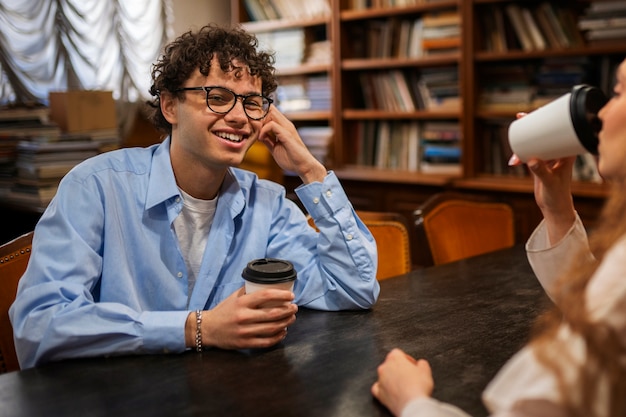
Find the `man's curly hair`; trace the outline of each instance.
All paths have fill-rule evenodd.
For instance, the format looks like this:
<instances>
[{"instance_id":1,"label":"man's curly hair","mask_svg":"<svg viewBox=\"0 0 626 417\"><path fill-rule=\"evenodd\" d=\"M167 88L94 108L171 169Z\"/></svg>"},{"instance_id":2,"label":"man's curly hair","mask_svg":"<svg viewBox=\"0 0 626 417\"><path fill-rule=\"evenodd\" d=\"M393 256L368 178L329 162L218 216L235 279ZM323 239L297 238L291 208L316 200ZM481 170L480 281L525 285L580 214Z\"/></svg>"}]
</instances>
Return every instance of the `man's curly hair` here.
<instances>
[{"instance_id":1,"label":"man's curly hair","mask_svg":"<svg viewBox=\"0 0 626 417\"><path fill-rule=\"evenodd\" d=\"M241 64L247 66L251 75L260 77L262 81L262 94L268 96L277 89L274 64L275 58L272 52L258 50L258 41L256 37L239 27L227 28L212 24L200 28L197 32L188 31L164 47L163 53L153 66L151 75L153 83L149 90L153 98L147 102L149 106L149 119L157 129L167 134L171 134L172 126L164 117L160 108L160 93L166 91L176 95L181 100L185 100L182 92L174 93L191 75L197 68L203 75L208 76L213 58L219 59L220 68L225 72L235 71L235 76L242 74L241 69L233 64L233 60L237 60Z\"/></svg>"}]
</instances>

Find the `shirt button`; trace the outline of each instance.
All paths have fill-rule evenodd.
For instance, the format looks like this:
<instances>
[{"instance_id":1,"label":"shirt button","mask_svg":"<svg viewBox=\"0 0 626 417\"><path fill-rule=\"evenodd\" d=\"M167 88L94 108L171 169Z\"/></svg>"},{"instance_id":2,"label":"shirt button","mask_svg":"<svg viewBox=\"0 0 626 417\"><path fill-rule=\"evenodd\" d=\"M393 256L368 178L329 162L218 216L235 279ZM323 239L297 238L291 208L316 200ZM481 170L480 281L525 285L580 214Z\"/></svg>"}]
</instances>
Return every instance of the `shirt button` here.
<instances>
[{"instance_id":1,"label":"shirt button","mask_svg":"<svg viewBox=\"0 0 626 417\"><path fill-rule=\"evenodd\" d=\"M177 202L175 203L180 203L180 197L176 197L175 201Z\"/></svg>"},{"instance_id":2,"label":"shirt button","mask_svg":"<svg viewBox=\"0 0 626 417\"><path fill-rule=\"evenodd\" d=\"M333 196L332 195L332 194L331 190L327 190L326 192L326 196L329 197Z\"/></svg>"},{"instance_id":3,"label":"shirt button","mask_svg":"<svg viewBox=\"0 0 626 417\"><path fill-rule=\"evenodd\" d=\"M183 277L183 273L182 272L178 272L177 275L178 278L182 278Z\"/></svg>"},{"instance_id":4,"label":"shirt button","mask_svg":"<svg viewBox=\"0 0 626 417\"><path fill-rule=\"evenodd\" d=\"M347 234L346 237L347 240L349 241L353 239L353 235L351 234Z\"/></svg>"},{"instance_id":5,"label":"shirt button","mask_svg":"<svg viewBox=\"0 0 626 417\"><path fill-rule=\"evenodd\" d=\"M316 197L313 199L313 203L315 204L318 204L319 203L319 199L320 198Z\"/></svg>"}]
</instances>

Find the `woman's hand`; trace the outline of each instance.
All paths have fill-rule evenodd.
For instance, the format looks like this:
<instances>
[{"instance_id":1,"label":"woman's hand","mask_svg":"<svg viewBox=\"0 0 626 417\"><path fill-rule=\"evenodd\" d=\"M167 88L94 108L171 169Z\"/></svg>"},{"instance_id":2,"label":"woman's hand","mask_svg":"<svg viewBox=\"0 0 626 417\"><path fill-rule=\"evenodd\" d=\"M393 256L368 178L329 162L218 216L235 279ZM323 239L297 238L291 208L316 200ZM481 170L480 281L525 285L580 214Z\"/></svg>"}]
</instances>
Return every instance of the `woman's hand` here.
<instances>
[{"instance_id":1,"label":"woman's hand","mask_svg":"<svg viewBox=\"0 0 626 417\"><path fill-rule=\"evenodd\" d=\"M553 244L561 240L574 223L576 216L571 190L572 172L576 156L546 161L533 158L527 161L527 166L533 175L535 200L545 219L550 241ZM522 163L517 156L513 154L508 165L518 165ZM517 118L525 117L525 113L518 113Z\"/></svg>"},{"instance_id":2,"label":"woman's hand","mask_svg":"<svg viewBox=\"0 0 626 417\"><path fill-rule=\"evenodd\" d=\"M430 365L426 360L422 359L417 360L408 355L401 350L396 348L390 351L385 360L378 368L378 380L372 385L371 390L373 396L386 406L395 416L399 416L402 411L411 400L422 397L430 397L434 387Z\"/></svg>"}]
</instances>

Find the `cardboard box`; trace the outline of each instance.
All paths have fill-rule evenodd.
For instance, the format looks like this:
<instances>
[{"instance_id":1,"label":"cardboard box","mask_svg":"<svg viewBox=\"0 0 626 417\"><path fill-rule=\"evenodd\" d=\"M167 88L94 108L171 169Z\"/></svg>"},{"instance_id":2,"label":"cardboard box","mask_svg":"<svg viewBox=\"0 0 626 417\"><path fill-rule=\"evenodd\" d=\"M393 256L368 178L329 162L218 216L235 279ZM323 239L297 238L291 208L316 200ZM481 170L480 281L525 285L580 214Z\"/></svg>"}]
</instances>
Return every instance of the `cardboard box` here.
<instances>
[{"instance_id":1,"label":"cardboard box","mask_svg":"<svg viewBox=\"0 0 626 417\"><path fill-rule=\"evenodd\" d=\"M104 129L117 129L117 125L115 105L112 95L112 91L99 91L75 90L74 91L54 92L49 92L50 119L58 125L63 132L79 132Z\"/></svg>"}]
</instances>

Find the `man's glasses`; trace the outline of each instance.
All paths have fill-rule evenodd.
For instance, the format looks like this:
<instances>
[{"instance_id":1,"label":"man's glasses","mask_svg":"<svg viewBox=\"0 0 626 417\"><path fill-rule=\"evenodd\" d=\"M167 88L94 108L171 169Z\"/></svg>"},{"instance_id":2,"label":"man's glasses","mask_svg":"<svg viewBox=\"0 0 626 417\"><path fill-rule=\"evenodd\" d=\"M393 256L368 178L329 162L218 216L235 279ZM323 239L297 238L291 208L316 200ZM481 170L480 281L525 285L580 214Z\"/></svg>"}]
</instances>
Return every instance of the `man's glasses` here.
<instances>
[{"instance_id":1,"label":"man's glasses","mask_svg":"<svg viewBox=\"0 0 626 417\"><path fill-rule=\"evenodd\" d=\"M212 111L219 114L226 114L233 109L238 99L241 98L245 114L251 119L256 120L263 119L267 114L273 100L262 95L255 94L243 95L237 94L230 90L224 87L214 86L205 86L201 87L191 87L179 88L174 92L187 91L206 91L206 103L208 108Z\"/></svg>"}]
</instances>

